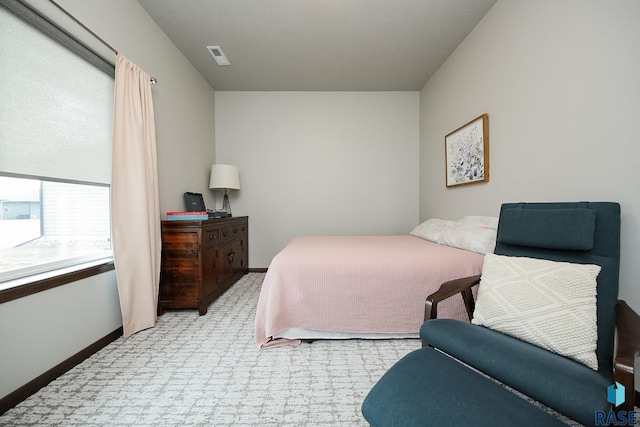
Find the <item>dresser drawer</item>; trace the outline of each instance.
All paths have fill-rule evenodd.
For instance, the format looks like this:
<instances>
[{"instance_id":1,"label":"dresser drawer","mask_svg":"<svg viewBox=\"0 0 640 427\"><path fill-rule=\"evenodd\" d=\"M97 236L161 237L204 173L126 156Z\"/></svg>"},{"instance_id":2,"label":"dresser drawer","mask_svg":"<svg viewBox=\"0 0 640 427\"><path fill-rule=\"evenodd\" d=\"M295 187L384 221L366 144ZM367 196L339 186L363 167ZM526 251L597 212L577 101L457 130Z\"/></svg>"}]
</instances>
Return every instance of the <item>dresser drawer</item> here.
<instances>
[{"instance_id":1,"label":"dresser drawer","mask_svg":"<svg viewBox=\"0 0 640 427\"><path fill-rule=\"evenodd\" d=\"M168 251L174 250L185 251L198 251L199 232L175 232L162 232L162 249Z\"/></svg>"},{"instance_id":2,"label":"dresser drawer","mask_svg":"<svg viewBox=\"0 0 640 427\"><path fill-rule=\"evenodd\" d=\"M237 226L239 231L238 235L243 236L241 235L246 235L248 234L247 225L245 221Z\"/></svg>"},{"instance_id":3,"label":"dresser drawer","mask_svg":"<svg viewBox=\"0 0 640 427\"><path fill-rule=\"evenodd\" d=\"M169 284L171 286L164 288L164 290L176 287L186 286L190 287L192 285L184 285L187 284L194 283L196 284L200 282L200 269L196 266L181 266L179 267L167 267L162 270L161 275L161 282Z\"/></svg>"},{"instance_id":4,"label":"dresser drawer","mask_svg":"<svg viewBox=\"0 0 640 427\"><path fill-rule=\"evenodd\" d=\"M161 302L193 302L197 304L200 298L200 282L187 282L176 280L170 277L165 277L165 279L161 282L159 300Z\"/></svg>"},{"instance_id":5,"label":"dresser drawer","mask_svg":"<svg viewBox=\"0 0 640 427\"><path fill-rule=\"evenodd\" d=\"M222 243L232 240L235 235L237 235L238 231L238 226L225 226L220 229L221 244Z\"/></svg>"},{"instance_id":6,"label":"dresser drawer","mask_svg":"<svg viewBox=\"0 0 640 427\"><path fill-rule=\"evenodd\" d=\"M220 242L222 243L237 239L243 237L241 236L246 236L247 232L247 227L243 224L234 224L220 228Z\"/></svg>"},{"instance_id":7,"label":"dresser drawer","mask_svg":"<svg viewBox=\"0 0 640 427\"><path fill-rule=\"evenodd\" d=\"M217 245L220 241L220 230L218 229L215 229L211 230L205 230L203 233L203 244L205 248L213 247Z\"/></svg>"}]
</instances>

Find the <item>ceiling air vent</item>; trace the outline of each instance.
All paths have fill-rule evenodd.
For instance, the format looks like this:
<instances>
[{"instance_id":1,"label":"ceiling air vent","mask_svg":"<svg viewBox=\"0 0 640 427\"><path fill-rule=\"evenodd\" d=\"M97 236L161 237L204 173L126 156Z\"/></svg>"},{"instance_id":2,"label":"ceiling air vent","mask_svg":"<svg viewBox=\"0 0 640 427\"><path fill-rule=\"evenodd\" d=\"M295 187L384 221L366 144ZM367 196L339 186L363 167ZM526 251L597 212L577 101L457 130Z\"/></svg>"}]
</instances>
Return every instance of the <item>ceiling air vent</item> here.
<instances>
[{"instance_id":1,"label":"ceiling air vent","mask_svg":"<svg viewBox=\"0 0 640 427\"><path fill-rule=\"evenodd\" d=\"M230 63L226 57L220 46L207 46L207 48L211 54L214 58L218 65L230 65Z\"/></svg>"}]
</instances>

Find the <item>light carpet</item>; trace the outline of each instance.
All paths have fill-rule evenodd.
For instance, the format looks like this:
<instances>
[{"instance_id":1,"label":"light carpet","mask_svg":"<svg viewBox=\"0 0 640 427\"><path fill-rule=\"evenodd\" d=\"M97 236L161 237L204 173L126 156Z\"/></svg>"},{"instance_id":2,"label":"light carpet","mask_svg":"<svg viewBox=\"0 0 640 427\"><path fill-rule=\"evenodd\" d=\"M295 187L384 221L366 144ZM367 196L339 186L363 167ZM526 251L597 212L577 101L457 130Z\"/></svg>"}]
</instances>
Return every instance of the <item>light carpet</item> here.
<instances>
[{"instance_id":1,"label":"light carpet","mask_svg":"<svg viewBox=\"0 0 640 427\"><path fill-rule=\"evenodd\" d=\"M300 426L367 426L359 410L363 399L382 374L407 353L420 347L419 340L367 340L319 341L294 347L288 346L261 351L256 348L253 335L256 306L264 274L247 274L211 305L206 315L198 316L197 310L168 311L160 317L156 327L136 334L127 340L118 339L0 417L0 426Z\"/></svg>"}]
</instances>

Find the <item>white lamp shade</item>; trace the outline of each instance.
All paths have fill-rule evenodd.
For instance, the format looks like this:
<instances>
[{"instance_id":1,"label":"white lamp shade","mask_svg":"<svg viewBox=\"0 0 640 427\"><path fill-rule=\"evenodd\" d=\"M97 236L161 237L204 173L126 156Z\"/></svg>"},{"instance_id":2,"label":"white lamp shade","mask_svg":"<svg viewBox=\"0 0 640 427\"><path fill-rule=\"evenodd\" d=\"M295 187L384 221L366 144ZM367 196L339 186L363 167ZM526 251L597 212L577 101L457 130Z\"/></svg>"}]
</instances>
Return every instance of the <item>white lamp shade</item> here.
<instances>
[{"instance_id":1,"label":"white lamp shade","mask_svg":"<svg viewBox=\"0 0 640 427\"><path fill-rule=\"evenodd\" d=\"M238 168L236 166L221 164L214 164L211 169L210 184L209 188L216 190L240 190L240 181Z\"/></svg>"}]
</instances>

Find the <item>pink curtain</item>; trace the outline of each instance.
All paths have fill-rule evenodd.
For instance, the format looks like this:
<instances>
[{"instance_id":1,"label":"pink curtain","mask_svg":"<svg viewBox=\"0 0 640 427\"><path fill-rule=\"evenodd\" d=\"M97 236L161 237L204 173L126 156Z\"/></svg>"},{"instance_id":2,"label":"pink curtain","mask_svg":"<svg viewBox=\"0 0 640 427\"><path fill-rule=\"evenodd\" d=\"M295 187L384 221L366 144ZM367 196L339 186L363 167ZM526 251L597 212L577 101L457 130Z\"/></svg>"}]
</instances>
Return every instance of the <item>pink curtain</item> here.
<instances>
[{"instance_id":1,"label":"pink curtain","mask_svg":"<svg viewBox=\"0 0 640 427\"><path fill-rule=\"evenodd\" d=\"M161 244L155 125L151 89L150 76L122 55L118 54L116 63L111 197L113 248L118 289L123 321L124 337L127 338L138 331L155 326L157 318L157 307L160 267Z\"/></svg>"}]
</instances>

